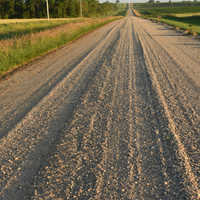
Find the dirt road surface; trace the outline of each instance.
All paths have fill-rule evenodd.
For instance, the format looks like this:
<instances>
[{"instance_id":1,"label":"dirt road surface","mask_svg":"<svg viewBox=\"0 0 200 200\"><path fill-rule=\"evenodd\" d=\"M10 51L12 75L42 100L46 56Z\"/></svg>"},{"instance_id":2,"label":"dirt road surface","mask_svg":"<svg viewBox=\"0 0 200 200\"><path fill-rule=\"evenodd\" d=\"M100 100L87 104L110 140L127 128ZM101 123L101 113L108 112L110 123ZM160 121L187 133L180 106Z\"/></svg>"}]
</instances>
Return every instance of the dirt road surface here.
<instances>
[{"instance_id":1,"label":"dirt road surface","mask_svg":"<svg viewBox=\"0 0 200 200\"><path fill-rule=\"evenodd\" d=\"M200 199L200 41L190 37L186 37L173 30L169 30L166 26L133 16L130 9L126 18L111 23L48 55L15 74L7 80L0 83L0 189L0 200L47 199L154 199Z\"/></svg>"}]
</instances>

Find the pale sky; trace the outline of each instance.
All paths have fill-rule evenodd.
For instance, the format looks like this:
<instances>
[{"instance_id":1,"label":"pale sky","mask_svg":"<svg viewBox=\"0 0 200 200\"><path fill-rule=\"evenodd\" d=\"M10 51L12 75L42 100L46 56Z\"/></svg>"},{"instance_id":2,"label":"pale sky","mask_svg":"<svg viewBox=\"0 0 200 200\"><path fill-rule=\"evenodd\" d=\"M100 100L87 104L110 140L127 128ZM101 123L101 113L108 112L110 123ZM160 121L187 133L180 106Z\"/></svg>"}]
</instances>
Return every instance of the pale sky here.
<instances>
[{"instance_id":1,"label":"pale sky","mask_svg":"<svg viewBox=\"0 0 200 200\"><path fill-rule=\"evenodd\" d=\"M120 3L144 3L148 2L148 0L120 0ZM181 2L184 0L171 0L171 2ZM169 0L160 0L161 4L163 2L169 2ZM115 0L108 0L109 2L114 3L117 1ZM99 0L100 3L106 2L106 0Z\"/></svg>"}]
</instances>

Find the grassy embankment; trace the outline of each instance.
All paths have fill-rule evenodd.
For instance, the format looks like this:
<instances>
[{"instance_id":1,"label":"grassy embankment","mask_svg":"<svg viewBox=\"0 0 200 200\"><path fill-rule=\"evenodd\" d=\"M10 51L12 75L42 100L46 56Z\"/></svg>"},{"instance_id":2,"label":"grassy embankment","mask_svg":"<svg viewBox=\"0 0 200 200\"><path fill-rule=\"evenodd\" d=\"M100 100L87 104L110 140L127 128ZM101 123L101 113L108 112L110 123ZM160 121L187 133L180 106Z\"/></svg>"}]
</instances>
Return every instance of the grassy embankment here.
<instances>
[{"instance_id":1,"label":"grassy embankment","mask_svg":"<svg viewBox=\"0 0 200 200\"><path fill-rule=\"evenodd\" d=\"M112 16L104 18L88 19L82 19L50 20L49 22L46 20L34 22L34 21L27 22L25 23L20 20L15 21L15 23L10 23L9 19L7 23L0 24L0 75L6 75L6 72L32 60L50 51L68 43L76 39L82 35L88 32L96 29L108 23L122 17ZM0 23L2 23L1 19Z\"/></svg>"},{"instance_id":2,"label":"grassy embankment","mask_svg":"<svg viewBox=\"0 0 200 200\"><path fill-rule=\"evenodd\" d=\"M85 19L77 18L65 18L61 19L52 19L49 21L45 19L1 19L0 22L0 40L5 39L12 38L15 36L25 35L29 33L34 33L48 29L54 28L65 24L78 22L87 20L89 19L83 18Z\"/></svg>"},{"instance_id":3,"label":"grassy embankment","mask_svg":"<svg viewBox=\"0 0 200 200\"><path fill-rule=\"evenodd\" d=\"M155 7L143 8L134 4L134 8L141 16L142 17L147 17L167 24L175 27L179 27L182 29L186 30L190 30L191 32L195 32L199 34L200 34L200 15L199 17L200 6L179 7ZM161 18L158 18L158 16L161 16Z\"/></svg>"}]
</instances>

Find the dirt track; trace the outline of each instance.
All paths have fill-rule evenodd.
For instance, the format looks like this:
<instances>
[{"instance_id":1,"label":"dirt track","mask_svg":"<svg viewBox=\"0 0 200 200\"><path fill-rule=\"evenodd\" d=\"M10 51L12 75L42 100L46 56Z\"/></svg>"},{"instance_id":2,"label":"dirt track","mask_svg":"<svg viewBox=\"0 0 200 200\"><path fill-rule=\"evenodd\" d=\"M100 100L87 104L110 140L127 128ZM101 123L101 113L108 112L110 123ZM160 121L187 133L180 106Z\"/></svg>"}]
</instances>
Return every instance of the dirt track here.
<instances>
[{"instance_id":1,"label":"dirt track","mask_svg":"<svg viewBox=\"0 0 200 200\"><path fill-rule=\"evenodd\" d=\"M194 38L186 37L162 25L134 17L130 10L127 17L121 20L113 22L94 32L32 64L5 81L0 83L0 154L0 186L1 190L0 199L53 199L196 199L200 199L200 42Z\"/></svg>"}]
</instances>

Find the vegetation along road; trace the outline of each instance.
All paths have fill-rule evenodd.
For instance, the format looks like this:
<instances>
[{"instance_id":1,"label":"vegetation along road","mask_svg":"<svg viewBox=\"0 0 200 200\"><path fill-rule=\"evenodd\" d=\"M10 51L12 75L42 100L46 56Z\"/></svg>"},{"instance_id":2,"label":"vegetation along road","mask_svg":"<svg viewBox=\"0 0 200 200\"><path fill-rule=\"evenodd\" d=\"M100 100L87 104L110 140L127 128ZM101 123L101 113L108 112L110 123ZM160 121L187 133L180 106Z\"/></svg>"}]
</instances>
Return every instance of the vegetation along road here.
<instances>
[{"instance_id":1,"label":"vegetation along road","mask_svg":"<svg viewBox=\"0 0 200 200\"><path fill-rule=\"evenodd\" d=\"M160 24L153 23L149 20L136 18L130 9L125 18L112 22L101 28L60 49L50 53L41 59L33 62L26 68L16 73L0 83L0 99L1 105L0 124L0 199L12 200L33 199L165 199L200 199L200 53L200 41L183 35Z\"/></svg>"}]
</instances>

